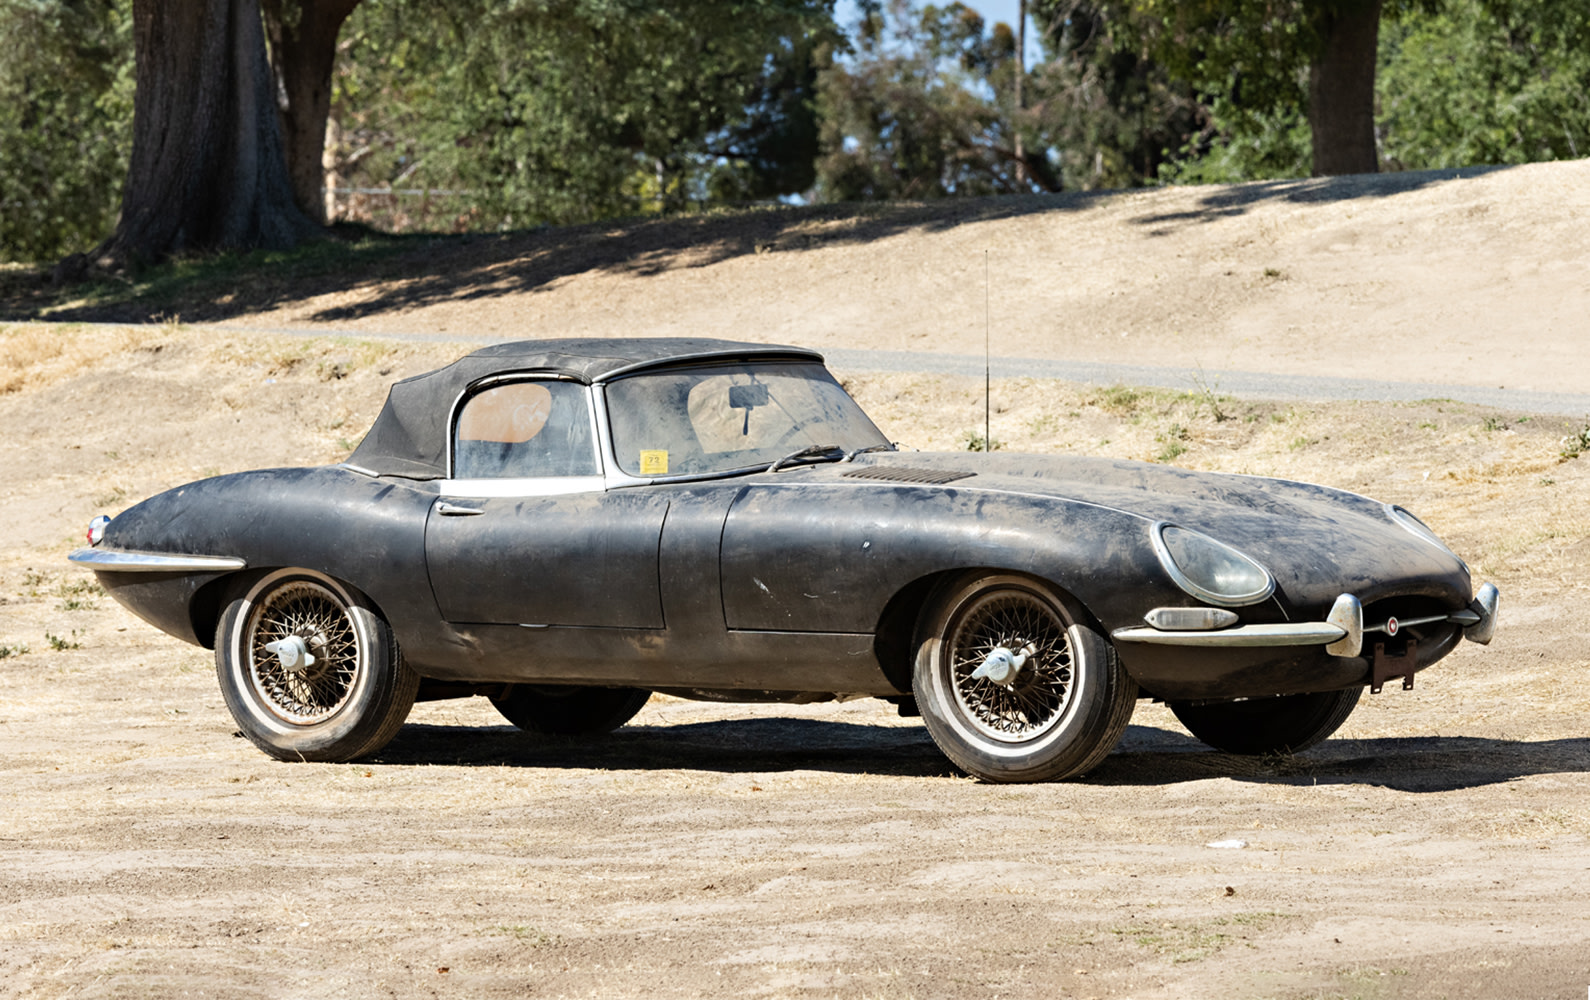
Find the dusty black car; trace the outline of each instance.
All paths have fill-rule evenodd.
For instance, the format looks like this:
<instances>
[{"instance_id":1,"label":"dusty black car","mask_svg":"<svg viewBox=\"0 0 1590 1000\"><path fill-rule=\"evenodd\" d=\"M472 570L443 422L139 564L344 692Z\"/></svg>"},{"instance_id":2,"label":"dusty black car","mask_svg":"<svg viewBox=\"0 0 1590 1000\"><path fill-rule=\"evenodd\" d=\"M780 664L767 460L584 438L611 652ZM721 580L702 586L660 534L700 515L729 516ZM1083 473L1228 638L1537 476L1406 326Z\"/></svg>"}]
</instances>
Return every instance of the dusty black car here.
<instances>
[{"instance_id":1,"label":"dusty black car","mask_svg":"<svg viewBox=\"0 0 1590 1000\"><path fill-rule=\"evenodd\" d=\"M540 733L589 734L622 726L655 691L694 698L795 703L873 695L920 713L937 744L965 771L992 781L1044 780L1087 772L1111 751L1140 697L1160 698L1205 743L1240 754L1301 750L1332 734L1367 688L1414 676L1466 638L1485 644L1494 630L1497 589L1472 587L1468 567L1409 512L1355 494L1299 483L1086 457L898 452L809 350L708 339L534 340L488 347L437 371L395 384L373 428L347 462L328 467L261 470L206 479L161 494L90 527L90 546L71 554L132 612L179 638L215 649L220 686L239 727L267 753L285 760L343 761L375 753L394 736L416 699L485 695L517 726Z\"/></svg>"}]
</instances>

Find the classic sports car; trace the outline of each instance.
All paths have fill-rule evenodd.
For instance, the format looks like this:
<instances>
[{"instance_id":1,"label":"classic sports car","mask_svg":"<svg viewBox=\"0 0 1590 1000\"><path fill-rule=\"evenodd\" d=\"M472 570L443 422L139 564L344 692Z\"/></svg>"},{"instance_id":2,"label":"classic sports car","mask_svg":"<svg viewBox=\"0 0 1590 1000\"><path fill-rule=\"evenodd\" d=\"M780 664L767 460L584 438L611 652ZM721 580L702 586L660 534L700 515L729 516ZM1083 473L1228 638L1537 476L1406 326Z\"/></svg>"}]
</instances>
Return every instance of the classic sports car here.
<instances>
[{"instance_id":1,"label":"classic sports car","mask_svg":"<svg viewBox=\"0 0 1590 1000\"><path fill-rule=\"evenodd\" d=\"M73 553L125 607L173 636L214 649L221 692L243 734L280 760L344 761L375 753L395 735L416 699L485 695L517 727L546 734L611 731L635 716L652 692L715 700L806 702L874 695L922 717L934 740L961 769L989 781L1043 780L1086 773L1113 749L1140 696L1164 700L1197 738L1232 753L1299 752L1332 734L1368 688L1413 676L1467 639L1490 641L1499 594L1489 583L1472 593L1468 566L1409 512L1358 495L1306 484L1095 458L897 451L809 350L701 339L534 340L488 347L437 371L396 383L369 434L344 464L223 475L174 489L89 526L90 546Z\"/></svg>"}]
</instances>

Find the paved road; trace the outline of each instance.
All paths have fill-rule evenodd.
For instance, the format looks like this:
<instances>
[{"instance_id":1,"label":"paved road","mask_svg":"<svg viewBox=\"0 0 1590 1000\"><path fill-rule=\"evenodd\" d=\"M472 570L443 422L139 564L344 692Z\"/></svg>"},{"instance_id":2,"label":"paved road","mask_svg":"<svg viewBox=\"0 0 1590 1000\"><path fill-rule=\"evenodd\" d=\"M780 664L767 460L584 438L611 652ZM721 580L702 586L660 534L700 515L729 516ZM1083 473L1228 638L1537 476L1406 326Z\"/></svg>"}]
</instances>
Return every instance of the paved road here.
<instances>
[{"instance_id":1,"label":"paved road","mask_svg":"<svg viewBox=\"0 0 1590 1000\"><path fill-rule=\"evenodd\" d=\"M1219 393L1248 398L1311 400L1359 400L1391 402L1446 399L1518 412L1578 416L1590 414L1590 393L1556 393L1483 386L1371 380L1325 376L1301 376L1237 370L1214 370L995 356L991 359L990 370L995 377L1037 377L1096 384L1122 384L1189 390L1205 386ZM835 370L859 372L922 373L979 376L984 372L984 358L976 355L842 349L824 349L823 353ZM236 325L216 326L193 324L197 328L223 332L315 337L336 336L421 342L482 342L482 339L446 334L316 328L267 328Z\"/></svg>"}]
</instances>

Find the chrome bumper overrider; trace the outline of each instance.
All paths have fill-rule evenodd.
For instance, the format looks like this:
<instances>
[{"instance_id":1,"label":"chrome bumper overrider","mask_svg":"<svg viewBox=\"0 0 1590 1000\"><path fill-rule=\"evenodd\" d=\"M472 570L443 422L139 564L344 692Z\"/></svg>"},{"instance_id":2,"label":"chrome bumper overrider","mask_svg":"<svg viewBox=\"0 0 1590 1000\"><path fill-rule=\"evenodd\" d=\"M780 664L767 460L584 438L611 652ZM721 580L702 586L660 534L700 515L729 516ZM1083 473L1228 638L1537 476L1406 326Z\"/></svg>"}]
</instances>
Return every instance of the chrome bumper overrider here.
<instances>
[{"instance_id":1,"label":"chrome bumper overrider","mask_svg":"<svg viewBox=\"0 0 1590 1000\"><path fill-rule=\"evenodd\" d=\"M1162 630L1150 627L1120 628L1111 634L1116 641L1185 646L1222 647L1270 647L1325 645L1333 656L1354 657L1361 655L1365 633L1385 633L1392 636L1405 627L1436 623L1453 623L1463 626L1466 639L1486 645L1494 635L1499 593L1493 584L1485 583L1468 607L1447 614L1364 625L1362 605L1352 594L1339 596L1325 621L1250 625L1213 630Z\"/></svg>"},{"instance_id":2,"label":"chrome bumper overrider","mask_svg":"<svg viewBox=\"0 0 1590 1000\"><path fill-rule=\"evenodd\" d=\"M232 557L143 553L87 548L81 548L68 555L68 561L96 571L176 573L197 572L222 572L246 568L244 559Z\"/></svg>"}]
</instances>

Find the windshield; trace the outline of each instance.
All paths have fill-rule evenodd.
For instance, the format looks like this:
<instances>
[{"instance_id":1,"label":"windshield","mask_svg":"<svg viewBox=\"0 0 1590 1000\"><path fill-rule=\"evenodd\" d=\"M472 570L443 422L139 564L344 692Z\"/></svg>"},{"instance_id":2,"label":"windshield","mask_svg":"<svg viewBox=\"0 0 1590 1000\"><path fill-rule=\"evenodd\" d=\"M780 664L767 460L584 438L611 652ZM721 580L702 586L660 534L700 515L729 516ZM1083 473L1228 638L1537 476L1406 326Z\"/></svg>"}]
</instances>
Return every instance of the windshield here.
<instances>
[{"instance_id":1,"label":"windshield","mask_svg":"<svg viewBox=\"0 0 1590 1000\"><path fill-rule=\"evenodd\" d=\"M801 449L817 445L832 446L848 451L889 444L883 435L823 366L813 363L745 363L673 369L635 375L606 385L606 399L617 463L626 474L641 477L721 473L768 465Z\"/></svg>"}]
</instances>

